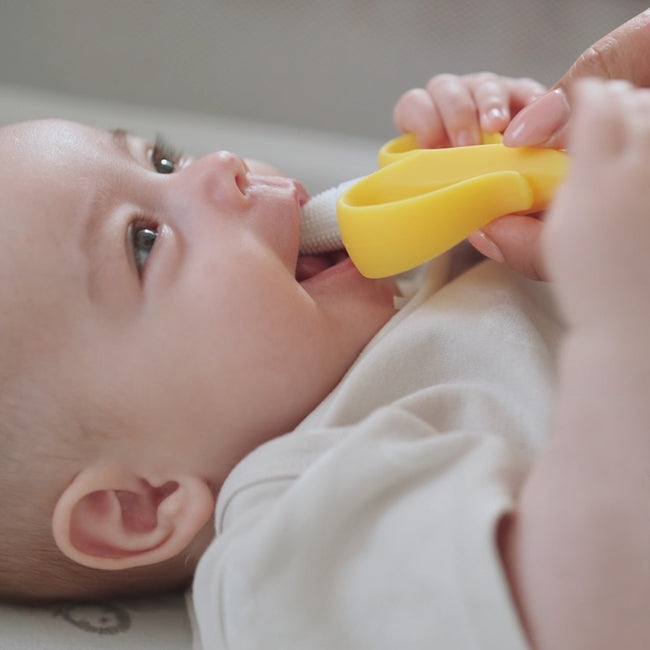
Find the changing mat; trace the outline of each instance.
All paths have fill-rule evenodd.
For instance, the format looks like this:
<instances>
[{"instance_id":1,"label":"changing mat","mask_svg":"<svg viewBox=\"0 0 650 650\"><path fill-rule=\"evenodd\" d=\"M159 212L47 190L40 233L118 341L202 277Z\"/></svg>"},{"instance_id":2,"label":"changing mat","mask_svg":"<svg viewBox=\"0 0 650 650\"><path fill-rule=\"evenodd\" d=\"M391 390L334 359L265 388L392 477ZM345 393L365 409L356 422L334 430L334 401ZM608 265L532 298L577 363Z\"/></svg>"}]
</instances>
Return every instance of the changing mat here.
<instances>
[{"instance_id":1,"label":"changing mat","mask_svg":"<svg viewBox=\"0 0 650 650\"><path fill-rule=\"evenodd\" d=\"M164 597L129 601L109 601L92 604L68 603L38 607L29 607L4 605L0 606L0 649L7 650L186 650L192 649L192 632L183 594L173 594Z\"/></svg>"}]
</instances>

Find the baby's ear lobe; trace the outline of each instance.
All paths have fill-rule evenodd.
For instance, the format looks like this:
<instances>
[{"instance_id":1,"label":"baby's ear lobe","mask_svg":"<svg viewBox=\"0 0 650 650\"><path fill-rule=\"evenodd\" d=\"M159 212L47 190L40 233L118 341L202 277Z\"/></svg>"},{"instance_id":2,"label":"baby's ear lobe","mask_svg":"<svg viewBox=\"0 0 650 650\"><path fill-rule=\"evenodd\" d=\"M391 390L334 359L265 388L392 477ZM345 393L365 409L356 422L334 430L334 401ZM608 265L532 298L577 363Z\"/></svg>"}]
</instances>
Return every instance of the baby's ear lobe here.
<instances>
[{"instance_id":1,"label":"baby's ear lobe","mask_svg":"<svg viewBox=\"0 0 650 650\"><path fill-rule=\"evenodd\" d=\"M97 569L114 570L154 564L174 557L185 549L212 516L214 508L214 497L208 484L202 479L187 475L154 480L136 476L129 471L113 465L98 464L86 468L68 485L56 504L53 515L53 532L56 543L63 553L77 563Z\"/></svg>"}]
</instances>

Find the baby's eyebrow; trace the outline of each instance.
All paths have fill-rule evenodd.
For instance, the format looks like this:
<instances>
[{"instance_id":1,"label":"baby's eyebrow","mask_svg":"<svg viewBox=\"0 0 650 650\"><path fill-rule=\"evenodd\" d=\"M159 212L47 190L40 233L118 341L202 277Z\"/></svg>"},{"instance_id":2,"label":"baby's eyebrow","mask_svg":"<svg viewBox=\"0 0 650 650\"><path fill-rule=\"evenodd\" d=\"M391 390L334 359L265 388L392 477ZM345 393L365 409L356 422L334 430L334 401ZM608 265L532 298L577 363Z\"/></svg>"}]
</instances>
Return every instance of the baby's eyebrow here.
<instances>
[{"instance_id":1,"label":"baby's eyebrow","mask_svg":"<svg viewBox=\"0 0 650 650\"><path fill-rule=\"evenodd\" d=\"M125 154L130 155L130 150L128 146L128 139L129 133L126 129L122 128L116 128L109 131L113 145L120 150Z\"/></svg>"}]
</instances>

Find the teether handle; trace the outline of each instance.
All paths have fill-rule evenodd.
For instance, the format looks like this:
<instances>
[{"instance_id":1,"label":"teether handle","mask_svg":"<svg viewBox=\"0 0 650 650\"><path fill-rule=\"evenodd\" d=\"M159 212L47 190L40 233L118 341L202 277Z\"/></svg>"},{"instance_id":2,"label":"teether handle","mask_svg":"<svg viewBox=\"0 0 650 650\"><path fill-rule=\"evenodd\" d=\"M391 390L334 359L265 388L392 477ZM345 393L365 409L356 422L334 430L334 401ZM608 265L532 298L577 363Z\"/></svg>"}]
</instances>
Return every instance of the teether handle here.
<instances>
[{"instance_id":1,"label":"teether handle","mask_svg":"<svg viewBox=\"0 0 650 650\"><path fill-rule=\"evenodd\" d=\"M343 242L355 265L364 276L371 278L385 277L406 271L439 255L463 240L470 233L496 218L505 214L531 209L534 196L532 188L522 175L513 171L500 171L465 180L416 199L410 199L408 210L402 210L393 203L352 207L345 201L346 193L338 200L338 216ZM396 209L400 215L398 225L394 217Z\"/></svg>"}]
</instances>

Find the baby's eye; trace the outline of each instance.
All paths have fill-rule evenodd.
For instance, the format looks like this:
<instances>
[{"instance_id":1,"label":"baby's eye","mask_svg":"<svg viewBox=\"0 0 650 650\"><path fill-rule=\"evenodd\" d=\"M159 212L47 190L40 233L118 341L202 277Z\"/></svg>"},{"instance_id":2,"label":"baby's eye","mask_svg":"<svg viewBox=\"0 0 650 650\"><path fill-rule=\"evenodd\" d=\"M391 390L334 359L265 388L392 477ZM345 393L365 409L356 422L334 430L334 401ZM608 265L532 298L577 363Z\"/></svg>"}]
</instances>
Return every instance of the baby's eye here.
<instances>
[{"instance_id":1,"label":"baby's eye","mask_svg":"<svg viewBox=\"0 0 650 650\"><path fill-rule=\"evenodd\" d=\"M174 172L179 164L182 154L172 146L162 137L158 136L150 153L150 157L153 168L160 174L169 174Z\"/></svg>"},{"instance_id":2,"label":"baby's eye","mask_svg":"<svg viewBox=\"0 0 650 650\"><path fill-rule=\"evenodd\" d=\"M129 240L137 272L142 276L147 259L158 237L158 226L150 223L143 223L135 222L129 225Z\"/></svg>"}]
</instances>

